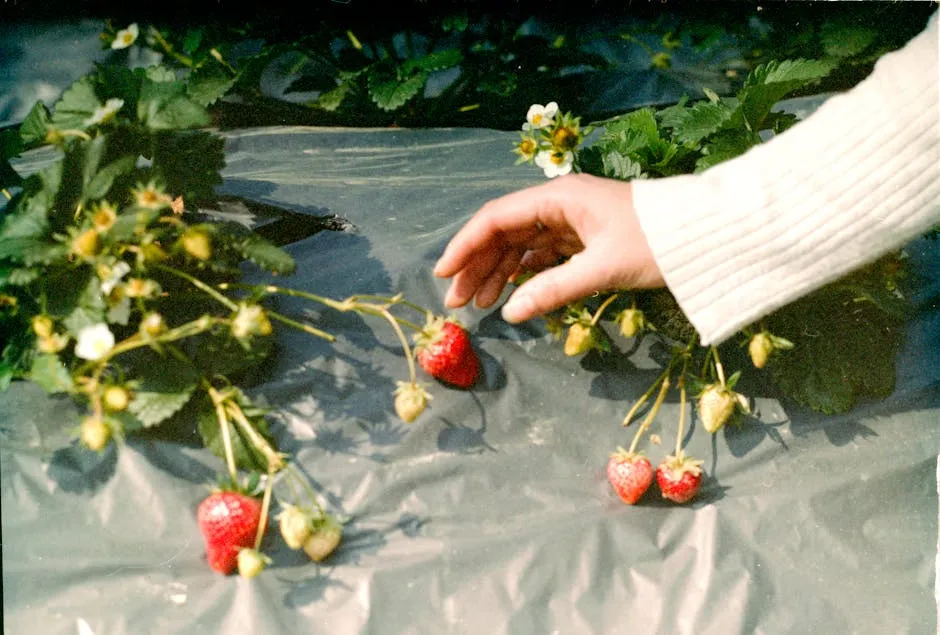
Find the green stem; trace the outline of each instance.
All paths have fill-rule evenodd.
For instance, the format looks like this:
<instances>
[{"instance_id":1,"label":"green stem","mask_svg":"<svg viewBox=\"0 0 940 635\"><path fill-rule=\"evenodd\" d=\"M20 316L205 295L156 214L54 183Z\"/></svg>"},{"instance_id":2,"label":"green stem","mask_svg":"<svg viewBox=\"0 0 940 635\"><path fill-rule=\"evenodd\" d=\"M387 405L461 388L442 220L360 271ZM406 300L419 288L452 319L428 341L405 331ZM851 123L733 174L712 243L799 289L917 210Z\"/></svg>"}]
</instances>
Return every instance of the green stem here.
<instances>
[{"instance_id":1,"label":"green stem","mask_svg":"<svg viewBox=\"0 0 940 635\"><path fill-rule=\"evenodd\" d=\"M284 468L284 464L283 459L257 431L247 418L239 405L228 399L226 406L226 412L236 423L243 431L255 448L264 455L268 463L268 469L269 473L279 471Z\"/></svg>"},{"instance_id":2,"label":"green stem","mask_svg":"<svg viewBox=\"0 0 940 635\"><path fill-rule=\"evenodd\" d=\"M400 327L394 316L386 309L381 309L381 315L388 321L398 337L403 347L408 364L409 369L410 379L413 384L417 384L416 372L412 353L406 337Z\"/></svg>"},{"instance_id":3,"label":"green stem","mask_svg":"<svg viewBox=\"0 0 940 635\"><path fill-rule=\"evenodd\" d=\"M593 316L591 322L591 326L596 325L603 313L606 309L620 294L615 293L608 298L602 303Z\"/></svg>"},{"instance_id":4,"label":"green stem","mask_svg":"<svg viewBox=\"0 0 940 635\"><path fill-rule=\"evenodd\" d=\"M7 199L8 200L12 200L12 196L9 191L5 188L1 188L0 191L2 191L2 193Z\"/></svg>"},{"instance_id":5,"label":"green stem","mask_svg":"<svg viewBox=\"0 0 940 635\"><path fill-rule=\"evenodd\" d=\"M307 324L302 323L270 310L266 311L271 318L297 329L312 335L325 339L330 342L335 341L335 336Z\"/></svg>"},{"instance_id":6,"label":"green stem","mask_svg":"<svg viewBox=\"0 0 940 635\"><path fill-rule=\"evenodd\" d=\"M321 516L325 516L325 513L322 507L318 502L316 494L310 486L308 482L297 473L297 468L292 463L287 466L287 471L301 486L309 498L318 510Z\"/></svg>"},{"instance_id":7,"label":"green stem","mask_svg":"<svg viewBox=\"0 0 940 635\"><path fill-rule=\"evenodd\" d=\"M688 358L686 358L680 375L678 381L680 392L680 411L676 445L675 456L679 457L682 450L682 442L684 434L686 411L686 405L687 395L685 383L685 374L687 370L688 362Z\"/></svg>"},{"instance_id":8,"label":"green stem","mask_svg":"<svg viewBox=\"0 0 940 635\"><path fill-rule=\"evenodd\" d=\"M670 384L668 375L663 381L658 395L650 411L647 415L642 424L635 435L628 453L634 453L641 437L649 427L657 414L663 402Z\"/></svg>"},{"instance_id":9,"label":"green stem","mask_svg":"<svg viewBox=\"0 0 940 635\"><path fill-rule=\"evenodd\" d=\"M722 387L726 386L726 380L722 364L718 355L717 348L713 346L712 349L712 353L714 357L715 365L719 380Z\"/></svg>"},{"instance_id":10,"label":"green stem","mask_svg":"<svg viewBox=\"0 0 940 635\"><path fill-rule=\"evenodd\" d=\"M236 303L197 278L175 268L160 264L156 264L155 267L161 270L186 280L231 310L236 311L238 307Z\"/></svg>"},{"instance_id":11,"label":"green stem","mask_svg":"<svg viewBox=\"0 0 940 635\"><path fill-rule=\"evenodd\" d=\"M661 374L650 386L644 394L640 397L627 414L624 419L622 425L625 427L629 425L636 413L642 406L652 395L652 394L661 383L666 380L673 367L675 362L675 358L673 358Z\"/></svg>"},{"instance_id":12,"label":"green stem","mask_svg":"<svg viewBox=\"0 0 940 635\"><path fill-rule=\"evenodd\" d=\"M273 473L269 470L263 497L260 521L257 532L254 545L255 550L259 549L266 528L270 505L273 487Z\"/></svg>"},{"instance_id":13,"label":"green stem","mask_svg":"<svg viewBox=\"0 0 940 635\"><path fill-rule=\"evenodd\" d=\"M193 64L192 59L177 52L173 47L162 35L156 27L151 27L150 32L156 42L163 48L164 52L172 57L184 66L192 68Z\"/></svg>"},{"instance_id":14,"label":"green stem","mask_svg":"<svg viewBox=\"0 0 940 635\"><path fill-rule=\"evenodd\" d=\"M230 430L228 417L224 405L225 398L211 386L206 386L207 391L214 404L223 442L226 464L233 483L237 485L237 473Z\"/></svg>"}]
</instances>

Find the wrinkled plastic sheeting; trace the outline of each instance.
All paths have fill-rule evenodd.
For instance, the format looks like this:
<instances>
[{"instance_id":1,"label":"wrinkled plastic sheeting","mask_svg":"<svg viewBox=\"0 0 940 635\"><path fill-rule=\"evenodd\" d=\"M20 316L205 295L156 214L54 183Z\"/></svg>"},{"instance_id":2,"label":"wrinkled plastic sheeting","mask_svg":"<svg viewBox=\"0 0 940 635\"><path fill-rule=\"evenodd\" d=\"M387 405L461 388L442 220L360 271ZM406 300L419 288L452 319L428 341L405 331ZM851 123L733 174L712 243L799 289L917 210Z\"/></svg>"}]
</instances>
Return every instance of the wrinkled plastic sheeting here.
<instances>
[{"instance_id":1,"label":"wrinkled plastic sheeting","mask_svg":"<svg viewBox=\"0 0 940 635\"><path fill-rule=\"evenodd\" d=\"M899 360L898 388L888 400L862 404L850 414L828 417L756 394L757 417L713 437L695 428L687 451L704 459L708 476L698 501L679 508L650 494L637 506L624 506L610 490L603 472L609 451L633 437L618 425L629 406L661 371L648 345L618 340L625 357L568 359L539 322L510 327L492 310L460 309L482 356L483 380L470 392L431 384L435 400L416 423L404 426L393 414L391 392L408 371L396 339L378 318L339 314L293 298L279 303L281 311L301 316L338 336L334 345L292 330L279 334L277 360L251 394L272 407L272 425L283 450L294 456L332 511L350 516L344 543L330 561L314 565L270 531L264 545L275 564L255 580L218 576L207 567L194 511L222 464L207 451L170 441L133 439L99 457L76 447L61 426L79 415L70 403L22 382L0 395L4 633L97 633L503 633L784 633L805 632L928 633L936 630L934 590L938 511L935 472L940 441L940 294L936 245L921 239L909 248L914 264L934 277L920 292ZM299 272L279 283L337 298L357 293L395 293L440 312L446 284L430 273L447 240L486 200L543 179L531 166L513 166L510 147L516 135L482 130L380 130L269 128L230 133L223 192L301 212L344 216L355 226L351 232L321 232L290 246ZM655 462L670 450L679 404L671 397L651 430L665 440L649 452Z\"/></svg>"}]
</instances>

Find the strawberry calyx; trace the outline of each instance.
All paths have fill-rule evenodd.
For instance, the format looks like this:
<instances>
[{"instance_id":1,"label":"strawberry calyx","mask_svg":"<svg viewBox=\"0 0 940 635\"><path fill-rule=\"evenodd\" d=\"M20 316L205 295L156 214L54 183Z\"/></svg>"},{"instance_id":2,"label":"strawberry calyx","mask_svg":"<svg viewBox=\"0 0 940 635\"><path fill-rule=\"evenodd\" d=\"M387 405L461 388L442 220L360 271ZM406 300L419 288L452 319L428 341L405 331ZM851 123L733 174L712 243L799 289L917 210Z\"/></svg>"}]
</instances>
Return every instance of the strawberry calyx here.
<instances>
[{"instance_id":1,"label":"strawberry calyx","mask_svg":"<svg viewBox=\"0 0 940 635\"><path fill-rule=\"evenodd\" d=\"M659 466L669 470L672 480L679 481L685 473L689 473L696 477L702 474L702 466L705 461L686 456L684 452L680 450L678 454L674 455L667 455Z\"/></svg>"}]
</instances>

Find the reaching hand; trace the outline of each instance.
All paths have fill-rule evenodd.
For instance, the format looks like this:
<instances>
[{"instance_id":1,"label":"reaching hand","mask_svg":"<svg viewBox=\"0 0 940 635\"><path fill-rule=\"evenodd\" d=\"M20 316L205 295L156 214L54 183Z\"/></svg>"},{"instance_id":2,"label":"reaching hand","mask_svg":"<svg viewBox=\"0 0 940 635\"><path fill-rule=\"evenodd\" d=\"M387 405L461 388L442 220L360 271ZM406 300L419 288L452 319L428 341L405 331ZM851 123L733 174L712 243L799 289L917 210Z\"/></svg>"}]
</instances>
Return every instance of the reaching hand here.
<instances>
[{"instance_id":1,"label":"reaching hand","mask_svg":"<svg viewBox=\"0 0 940 635\"><path fill-rule=\"evenodd\" d=\"M634 212L631 183L579 174L561 177L543 184L512 193L487 203L453 237L435 267L435 276L454 277L444 302L450 308L462 307L473 298L477 307L489 307L499 298L506 284L525 270L541 271L513 293L502 309L505 321L516 323L538 316L599 291L624 288L650 288L664 286L664 281ZM555 266L562 257L571 257L563 264Z\"/></svg>"}]
</instances>

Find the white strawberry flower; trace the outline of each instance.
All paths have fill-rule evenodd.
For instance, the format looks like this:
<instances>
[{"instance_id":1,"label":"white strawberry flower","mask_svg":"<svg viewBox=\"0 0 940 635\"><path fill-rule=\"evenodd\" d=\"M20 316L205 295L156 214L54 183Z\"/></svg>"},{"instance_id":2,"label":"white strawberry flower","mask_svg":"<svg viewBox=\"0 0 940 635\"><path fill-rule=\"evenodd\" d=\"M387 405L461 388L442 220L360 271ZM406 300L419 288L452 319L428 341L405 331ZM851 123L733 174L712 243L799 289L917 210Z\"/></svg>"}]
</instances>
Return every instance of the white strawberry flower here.
<instances>
[{"instance_id":1,"label":"white strawberry flower","mask_svg":"<svg viewBox=\"0 0 940 635\"><path fill-rule=\"evenodd\" d=\"M535 158L535 163L538 167L542 168L546 177L551 178L567 174L572 171L573 163L573 154L571 151L561 152L554 150L545 150L538 153Z\"/></svg>"},{"instance_id":2,"label":"white strawberry flower","mask_svg":"<svg viewBox=\"0 0 940 635\"><path fill-rule=\"evenodd\" d=\"M107 276L101 281L100 286L101 290L104 295L109 295L125 275L131 271L130 265L123 261L119 261L107 272Z\"/></svg>"},{"instance_id":3,"label":"white strawberry flower","mask_svg":"<svg viewBox=\"0 0 940 635\"><path fill-rule=\"evenodd\" d=\"M108 123L124 105L124 100L117 98L112 98L107 100L103 106L97 108L89 119L85 123L86 126Z\"/></svg>"},{"instance_id":4,"label":"white strawberry flower","mask_svg":"<svg viewBox=\"0 0 940 635\"><path fill-rule=\"evenodd\" d=\"M80 358L93 361L100 359L106 355L114 346L115 340L114 336L105 323L97 323L83 328L79 332L75 349L75 355Z\"/></svg>"},{"instance_id":5,"label":"white strawberry flower","mask_svg":"<svg viewBox=\"0 0 940 635\"><path fill-rule=\"evenodd\" d=\"M134 44L139 35L139 28L136 23L132 23L128 27L117 32L114 40L111 45L111 49L124 49Z\"/></svg>"},{"instance_id":6,"label":"white strawberry flower","mask_svg":"<svg viewBox=\"0 0 940 635\"><path fill-rule=\"evenodd\" d=\"M545 105L537 104L533 104L529 109L526 117L527 121L523 126L523 130L532 130L544 128L551 126L554 122L554 118L558 111L558 104L554 101Z\"/></svg>"}]
</instances>

